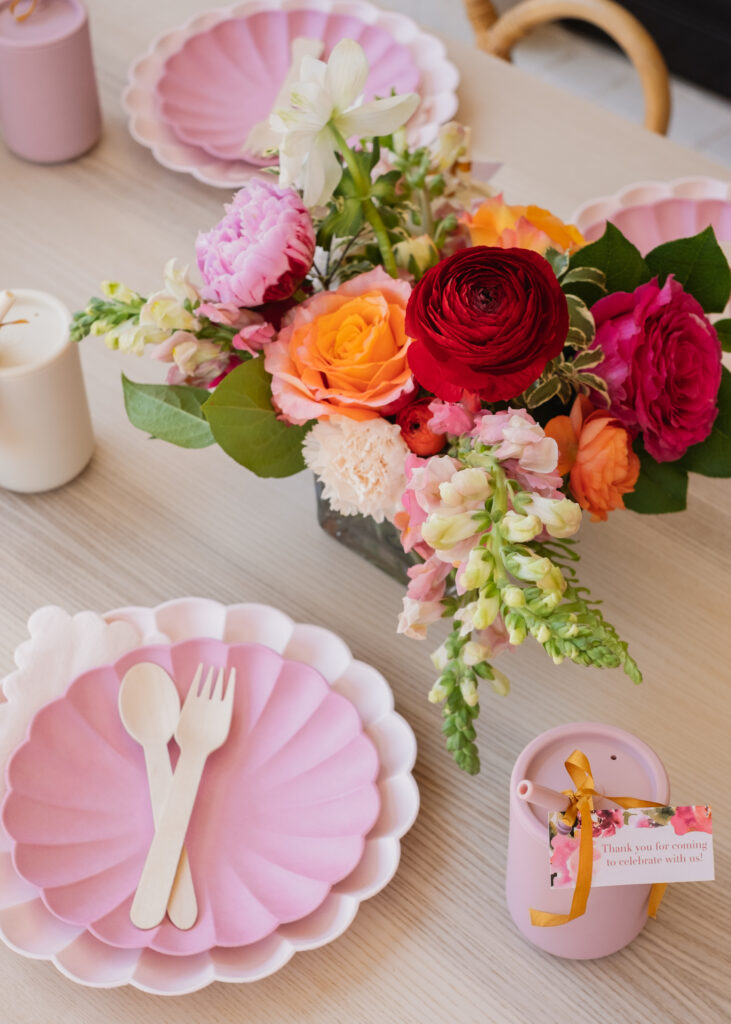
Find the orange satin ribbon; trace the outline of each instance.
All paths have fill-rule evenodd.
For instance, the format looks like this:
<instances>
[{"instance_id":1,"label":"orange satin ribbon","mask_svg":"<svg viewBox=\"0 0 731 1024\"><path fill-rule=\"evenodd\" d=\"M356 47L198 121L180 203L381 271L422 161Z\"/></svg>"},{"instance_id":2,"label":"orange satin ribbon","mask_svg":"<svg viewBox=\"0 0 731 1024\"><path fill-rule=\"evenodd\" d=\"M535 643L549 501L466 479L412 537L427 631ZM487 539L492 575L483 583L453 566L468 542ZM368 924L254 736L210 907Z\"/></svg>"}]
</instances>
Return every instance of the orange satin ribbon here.
<instances>
[{"instance_id":1,"label":"orange satin ribbon","mask_svg":"<svg viewBox=\"0 0 731 1024\"><path fill-rule=\"evenodd\" d=\"M535 926L544 927L562 925L579 917L585 913L592 880L593 864L593 837L591 823L594 796L611 801L624 808L661 807L666 805L654 801L625 797L608 796L596 791L589 761L582 751L576 749L564 763L575 789L562 791L569 801L569 805L563 815L565 825L573 827L579 814L581 818L579 860L576 883L569 914L559 914L530 909L531 923ZM648 915L654 918L667 885L658 883L652 886L648 907Z\"/></svg>"},{"instance_id":2,"label":"orange satin ribbon","mask_svg":"<svg viewBox=\"0 0 731 1024\"><path fill-rule=\"evenodd\" d=\"M16 10L24 0L11 0L9 9L16 21L21 22L27 19L34 11L36 4L36 0L29 0L27 9L20 13L16 13Z\"/></svg>"}]
</instances>

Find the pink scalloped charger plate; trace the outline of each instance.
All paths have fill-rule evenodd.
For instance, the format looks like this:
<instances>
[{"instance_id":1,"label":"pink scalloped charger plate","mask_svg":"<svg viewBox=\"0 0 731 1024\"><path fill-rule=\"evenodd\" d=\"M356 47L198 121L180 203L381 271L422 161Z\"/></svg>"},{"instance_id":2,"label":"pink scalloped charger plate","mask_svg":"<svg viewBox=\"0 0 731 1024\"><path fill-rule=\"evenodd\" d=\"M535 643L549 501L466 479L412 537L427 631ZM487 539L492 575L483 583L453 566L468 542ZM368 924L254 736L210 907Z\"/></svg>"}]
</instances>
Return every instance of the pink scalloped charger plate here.
<instances>
[{"instance_id":1,"label":"pink scalloped charger plate","mask_svg":"<svg viewBox=\"0 0 731 1024\"><path fill-rule=\"evenodd\" d=\"M372 64L367 95L390 94L391 85L418 90L422 101L406 127L409 140L414 147L430 144L441 126L456 114L458 71L447 58L443 42L420 29L412 19L361 0L247 0L234 6L204 11L176 29L155 39L146 53L133 63L122 99L133 138L151 150L155 159L170 170L189 173L207 184L228 189L240 187L261 169L237 154L251 124L266 117L289 64L288 42L293 24L306 13L313 26L316 19L326 19L319 33L330 49L341 32L355 36L365 46ZM258 54L250 67L240 67L228 52L235 38L229 26L277 16L280 26L270 39L257 37L266 54L265 61L277 60L276 75L271 73ZM177 73L184 62L193 81L183 81ZM205 73L189 59L191 53L205 61ZM232 95L222 95L225 88L232 88ZM251 89L256 88L256 99L252 100ZM302 21L303 31L313 33Z\"/></svg>"},{"instance_id":2,"label":"pink scalloped charger plate","mask_svg":"<svg viewBox=\"0 0 731 1024\"><path fill-rule=\"evenodd\" d=\"M379 815L378 756L351 701L332 690L321 674L309 664L286 659L266 646L202 638L136 648L111 665L88 670L73 681L64 696L44 706L33 718L27 739L9 759L2 823L12 842L13 863L20 877L38 888L46 907L60 920L87 930L104 942L121 949L149 949L186 957L218 947L242 947L270 936L279 925L306 917L323 904L333 886L352 872L362 858L366 836ZM124 729L117 710L119 686L126 670L140 661L155 661L170 673L183 700L198 663L238 670L231 732L225 744L208 758L186 840L199 907L198 921L190 931L179 931L168 920L151 931L139 931L129 920L129 909L153 833L143 751ZM171 741L171 760L175 763L177 749Z\"/></svg>"},{"instance_id":3,"label":"pink scalloped charger plate","mask_svg":"<svg viewBox=\"0 0 731 1024\"><path fill-rule=\"evenodd\" d=\"M611 221L644 255L656 246L672 240L697 234L710 225L720 242L731 242L731 183L704 177L694 177L668 182L642 182L629 185L614 195L591 200L577 209L572 219L589 243L603 235L607 221Z\"/></svg>"},{"instance_id":4,"label":"pink scalloped charger plate","mask_svg":"<svg viewBox=\"0 0 731 1024\"><path fill-rule=\"evenodd\" d=\"M322 40L325 44L322 59L326 59L337 42L345 38L355 39L364 48L370 68L365 94L366 101L396 93L419 91L420 74L409 49L382 26L368 24L354 15L305 8L290 10L261 10L244 17L227 19L190 38L166 62L155 90L161 116L181 140L224 160L246 159L253 162L270 163L243 152L243 145L254 125L267 117L290 66L291 42L298 37Z\"/></svg>"}]
</instances>

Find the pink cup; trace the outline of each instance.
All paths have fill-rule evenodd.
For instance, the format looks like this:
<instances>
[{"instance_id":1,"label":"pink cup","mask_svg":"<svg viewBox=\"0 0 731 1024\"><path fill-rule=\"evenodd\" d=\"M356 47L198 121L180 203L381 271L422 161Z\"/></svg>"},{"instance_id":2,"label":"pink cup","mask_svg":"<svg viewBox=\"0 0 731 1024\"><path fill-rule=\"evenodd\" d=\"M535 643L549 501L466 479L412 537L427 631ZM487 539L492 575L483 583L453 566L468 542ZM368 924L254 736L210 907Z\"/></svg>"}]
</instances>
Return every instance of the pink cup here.
<instances>
[{"instance_id":1,"label":"pink cup","mask_svg":"<svg viewBox=\"0 0 731 1024\"><path fill-rule=\"evenodd\" d=\"M668 777L662 762L648 746L627 731L599 723L572 723L545 732L532 741L518 757L511 776L510 821L506 887L508 909L518 928L529 941L554 955L576 959L593 959L614 953L632 941L645 925L651 885L636 885L592 888L584 915L564 925L549 927L533 926L530 920L530 908L562 914L569 912L573 889L551 889L547 809L520 799L517 786L525 779L556 791L573 788L563 762L576 749L583 751L589 759L597 790L611 795L642 798L652 802L668 803L670 794ZM594 800L597 808L618 806L607 801Z\"/></svg>"},{"instance_id":2,"label":"pink cup","mask_svg":"<svg viewBox=\"0 0 731 1024\"><path fill-rule=\"evenodd\" d=\"M7 145L16 155L34 162L53 163L74 159L90 149L98 140L101 129L101 117L92 55L87 13L81 0L40 0L28 19L17 21L6 4L0 10L0 125Z\"/></svg>"}]
</instances>

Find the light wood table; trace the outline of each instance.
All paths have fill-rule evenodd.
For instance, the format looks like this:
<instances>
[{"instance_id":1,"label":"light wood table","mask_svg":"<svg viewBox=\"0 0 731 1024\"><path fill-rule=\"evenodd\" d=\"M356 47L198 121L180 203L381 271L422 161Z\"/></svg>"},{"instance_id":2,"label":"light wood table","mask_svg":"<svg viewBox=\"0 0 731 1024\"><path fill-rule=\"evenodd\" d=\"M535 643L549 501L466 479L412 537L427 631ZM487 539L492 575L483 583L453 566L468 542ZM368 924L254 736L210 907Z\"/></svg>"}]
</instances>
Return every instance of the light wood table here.
<instances>
[{"instance_id":1,"label":"light wood table","mask_svg":"<svg viewBox=\"0 0 731 1024\"><path fill-rule=\"evenodd\" d=\"M80 478L59 492L30 497L1 493L0 663L7 672L31 611L43 603L102 610L130 603L148 604L185 594L273 603L300 621L318 622L342 634L358 656L380 668L393 685L398 707L417 731L422 812L404 842L400 871L385 891L363 905L352 927L335 944L298 956L277 975L248 987L218 984L186 998L151 997L132 989L101 991L74 986L48 963L34 962L0 948L1 1020L7 1024L214 1024L292 1022L379 1024L584 1022L716 1024L729 1019L729 823L731 778L728 604L731 569L729 484L694 477L687 512L666 517L614 514L608 525L583 526L581 577L593 588L645 671L645 683L636 689L622 674L553 666L530 642L506 660L514 690L506 700L485 692L479 734L484 769L477 779L460 774L442 748L439 712L425 701L432 675L427 646L394 635L402 591L396 583L332 541L316 525L312 481L306 474L282 482L260 481L234 465L217 448L188 453L147 439L127 423L122 404L119 369L141 377L148 364L118 358L90 340L82 349L98 444L92 464ZM540 953L522 940L507 914L503 895L510 769L517 754L539 731L580 718L606 721L634 730L658 751L668 768L677 802L713 802L716 811L718 883L672 886L658 918L624 952L598 962L565 962ZM128 136L119 100L127 67L155 35L206 6L199 0L92 1L91 13L107 128L99 148L77 163L47 168L21 163L0 147L0 285L46 288L77 309L105 277L116 277L143 291L157 289L164 261L173 254L192 261L194 232L217 221L225 194L162 168ZM496 180L513 202L534 201L567 216L580 202L638 180L702 173L724 177L725 169L465 46L449 47L462 72L460 118L473 125L478 155L505 161Z\"/></svg>"}]
</instances>

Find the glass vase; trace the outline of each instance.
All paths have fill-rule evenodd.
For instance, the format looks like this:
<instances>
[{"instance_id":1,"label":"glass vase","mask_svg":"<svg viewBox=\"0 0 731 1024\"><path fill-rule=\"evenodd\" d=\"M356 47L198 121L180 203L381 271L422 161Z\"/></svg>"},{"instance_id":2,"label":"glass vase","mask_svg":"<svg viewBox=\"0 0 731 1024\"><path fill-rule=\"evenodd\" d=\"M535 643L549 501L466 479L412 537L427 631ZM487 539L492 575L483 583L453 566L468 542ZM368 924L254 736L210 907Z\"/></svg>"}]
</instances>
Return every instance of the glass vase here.
<instances>
[{"instance_id":1,"label":"glass vase","mask_svg":"<svg viewBox=\"0 0 731 1024\"><path fill-rule=\"evenodd\" d=\"M322 494L324 486L316 480L317 511L319 524L329 535L377 567L402 584L408 583L407 569L422 560L413 552L406 553L401 545L399 531L388 520L378 524L370 517L359 515L343 515L333 510Z\"/></svg>"}]
</instances>

